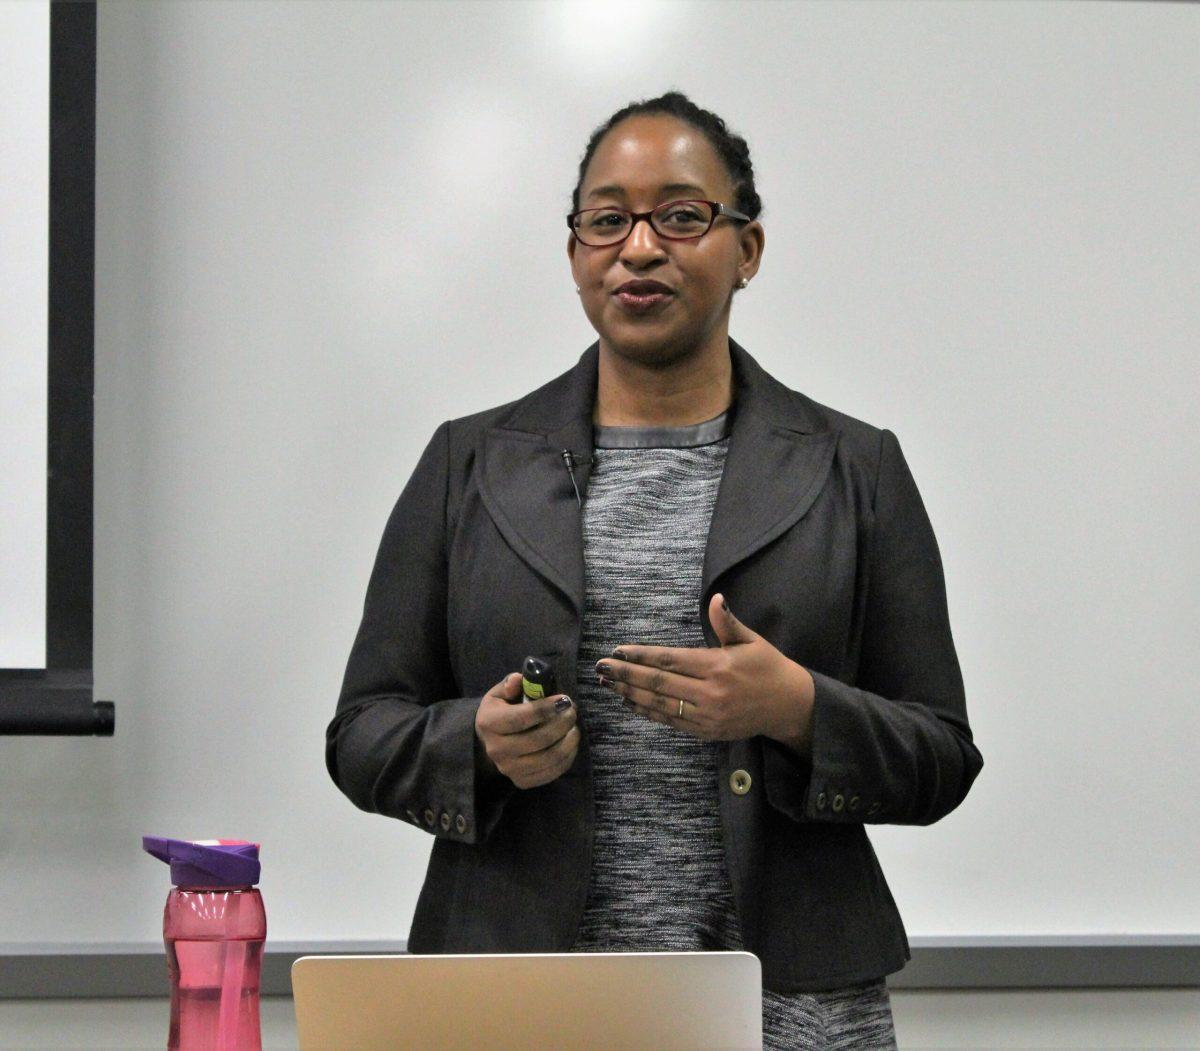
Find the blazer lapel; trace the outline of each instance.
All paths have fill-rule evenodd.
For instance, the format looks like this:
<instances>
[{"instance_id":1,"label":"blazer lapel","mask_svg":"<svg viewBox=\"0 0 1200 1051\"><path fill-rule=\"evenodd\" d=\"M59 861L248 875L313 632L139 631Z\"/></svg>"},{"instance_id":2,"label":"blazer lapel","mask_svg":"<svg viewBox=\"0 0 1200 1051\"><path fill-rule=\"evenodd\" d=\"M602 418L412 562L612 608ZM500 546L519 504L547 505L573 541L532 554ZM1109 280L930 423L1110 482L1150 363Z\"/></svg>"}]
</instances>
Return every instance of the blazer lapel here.
<instances>
[{"instance_id":1,"label":"blazer lapel","mask_svg":"<svg viewBox=\"0 0 1200 1051\"><path fill-rule=\"evenodd\" d=\"M585 496L593 445L593 417L598 371L598 341L585 351L575 366L518 401L508 415L484 433L479 483L482 501L506 541L535 570L569 599L579 617L583 614L585 597L582 518L575 487ZM574 456L574 485L562 452L567 449Z\"/></svg>"},{"instance_id":2,"label":"blazer lapel","mask_svg":"<svg viewBox=\"0 0 1200 1051\"><path fill-rule=\"evenodd\" d=\"M583 354L575 366L523 398L483 436L479 481L482 501L506 541L536 571L568 598L579 617L584 614L584 573L582 515L562 451L573 453L575 482L584 498L590 473L599 345L596 341ZM729 339L736 402L727 456L710 526L703 567L702 608L720 576L789 529L810 508L828 477L838 437L811 408L807 398L775 381L738 343Z\"/></svg>"},{"instance_id":3,"label":"blazer lapel","mask_svg":"<svg viewBox=\"0 0 1200 1051\"><path fill-rule=\"evenodd\" d=\"M731 339L731 353L737 386L737 401L726 459L710 525L702 577L702 611L720 576L782 534L808 511L827 480L838 440L838 432L827 428L798 393L788 389L763 370L754 359Z\"/></svg>"}]
</instances>

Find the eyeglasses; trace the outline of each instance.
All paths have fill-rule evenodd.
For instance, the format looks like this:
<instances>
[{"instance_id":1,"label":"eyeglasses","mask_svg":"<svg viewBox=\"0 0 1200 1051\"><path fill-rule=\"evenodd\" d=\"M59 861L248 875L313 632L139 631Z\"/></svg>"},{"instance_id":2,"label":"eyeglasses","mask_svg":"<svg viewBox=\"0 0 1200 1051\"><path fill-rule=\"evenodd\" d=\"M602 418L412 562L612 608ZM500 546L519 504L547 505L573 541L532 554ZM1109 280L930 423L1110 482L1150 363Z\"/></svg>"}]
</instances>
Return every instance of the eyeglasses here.
<instances>
[{"instance_id":1,"label":"eyeglasses","mask_svg":"<svg viewBox=\"0 0 1200 1051\"><path fill-rule=\"evenodd\" d=\"M740 222L750 222L751 218L718 202L703 200L678 200L663 204L651 211L634 213L621 208L607 207L586 209L567 215L568 226L580 242L589 246L611 246L622 242L627 238L638 221L646 219L657 234L669 240L692 240L704 236L712 227L718 217L723 215Z\"/></svg>"}]
</instances>

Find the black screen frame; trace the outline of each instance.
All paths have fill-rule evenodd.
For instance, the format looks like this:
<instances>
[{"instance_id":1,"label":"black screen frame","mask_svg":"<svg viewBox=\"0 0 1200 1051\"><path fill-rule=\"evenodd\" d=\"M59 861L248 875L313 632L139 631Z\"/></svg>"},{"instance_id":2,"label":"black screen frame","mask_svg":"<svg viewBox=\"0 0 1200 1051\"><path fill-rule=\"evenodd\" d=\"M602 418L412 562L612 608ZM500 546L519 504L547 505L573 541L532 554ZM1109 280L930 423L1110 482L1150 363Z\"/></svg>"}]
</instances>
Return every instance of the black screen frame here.
<instances>
[{"instance_id":1,"label":"black screen frame","mask_svg":"<svg viewBox=\"0 0 1200 1051\"><path fill-rule=\"evenodd\" d=\"M46 669L0 669L0 733L75 734L113 734L113 705L93 700L94 259L95 255L96 3L53 0L50 5L49 192L48 239L48 393L46 597Z\"/></svg>"}]
</instances>

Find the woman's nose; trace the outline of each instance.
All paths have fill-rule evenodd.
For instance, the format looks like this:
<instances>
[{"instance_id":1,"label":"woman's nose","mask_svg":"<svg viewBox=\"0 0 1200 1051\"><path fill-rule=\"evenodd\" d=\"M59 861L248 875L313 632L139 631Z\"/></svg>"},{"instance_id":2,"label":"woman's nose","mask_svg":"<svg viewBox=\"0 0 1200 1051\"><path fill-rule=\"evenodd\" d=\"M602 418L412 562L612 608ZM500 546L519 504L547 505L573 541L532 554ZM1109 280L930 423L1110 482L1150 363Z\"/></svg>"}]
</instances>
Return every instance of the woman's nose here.
<instances>
[{"instance_id":1,"label":"woman's nose","mask_svg":"<svg viewBox=\"0 0 1200 1051\"><path fill-rule=\"evenodd\" d=\"M653 254L661 251L661 243L657 233L651 225L648 219L641 219L636 222L630 232L622 246L622 255L629 253L638 255Z\"/></svg>"}]
</instances>

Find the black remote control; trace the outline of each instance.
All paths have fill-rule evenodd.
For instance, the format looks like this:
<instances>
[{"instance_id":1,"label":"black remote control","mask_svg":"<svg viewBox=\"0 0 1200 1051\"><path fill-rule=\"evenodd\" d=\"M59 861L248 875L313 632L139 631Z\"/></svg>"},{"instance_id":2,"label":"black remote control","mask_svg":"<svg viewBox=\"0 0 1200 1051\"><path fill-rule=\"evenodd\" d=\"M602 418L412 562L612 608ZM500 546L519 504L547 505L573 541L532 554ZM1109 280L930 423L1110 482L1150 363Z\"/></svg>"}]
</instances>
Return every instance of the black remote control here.
<instances>
[{"instance_id":1,"label":"black remote control","mask_svg":"<svg viewBox=\"0 0 1200 1051\"><path fill-rule=\"evenodd\" d=\"M552 664L535 656L527 656L524 662L522 672L522 702L510 702L520 703L554 695L559 692Z\"/></svg>"}]
</instances>

